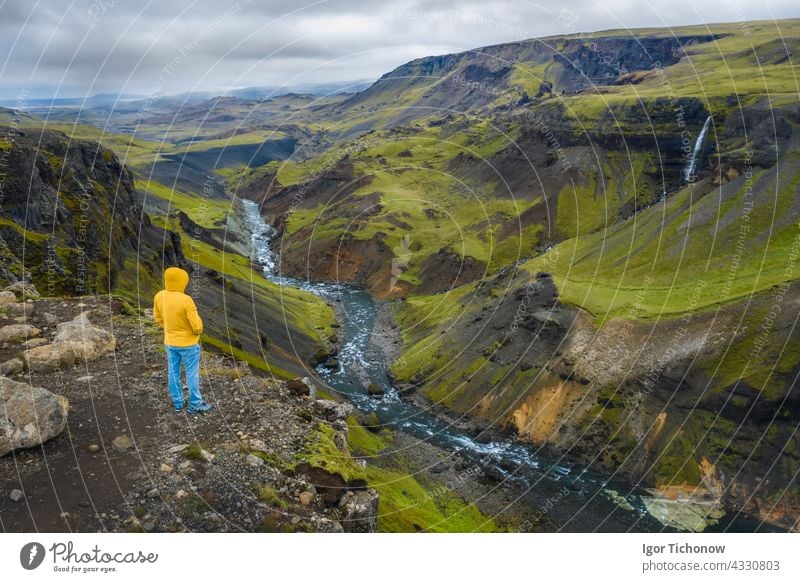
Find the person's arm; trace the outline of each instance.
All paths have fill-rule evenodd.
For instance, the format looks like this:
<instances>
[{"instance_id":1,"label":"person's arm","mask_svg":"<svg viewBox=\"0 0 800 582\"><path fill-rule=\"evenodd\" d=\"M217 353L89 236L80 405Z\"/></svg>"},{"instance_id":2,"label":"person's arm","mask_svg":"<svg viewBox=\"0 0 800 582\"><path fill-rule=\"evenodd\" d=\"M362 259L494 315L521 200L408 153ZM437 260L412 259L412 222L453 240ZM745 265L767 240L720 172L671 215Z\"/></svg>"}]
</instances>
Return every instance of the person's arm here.
<instances>
[{"instance_id":1,"label":"person's arm","mask_svg":"<svg viewBox=\"0 0 800 582\"><path fill-rule=\"evenodd\" d=\"M192 328L192 331L197 335L201 335L203 330L203 323L196 306L192 298L187 296L188 300L186 311L187 318Z\"/></svg>"},{"instance_id":2,"label":"person's arm","mask_svg":"<svg viewBox=\"0 0 800 582\"><path fill-rule=\"evenodd\" d=\"M153 314L155 322L161 327L164 327L163 315L160 308L160 292L154 297L154 305Z\"/></svg>"}]
</instances>

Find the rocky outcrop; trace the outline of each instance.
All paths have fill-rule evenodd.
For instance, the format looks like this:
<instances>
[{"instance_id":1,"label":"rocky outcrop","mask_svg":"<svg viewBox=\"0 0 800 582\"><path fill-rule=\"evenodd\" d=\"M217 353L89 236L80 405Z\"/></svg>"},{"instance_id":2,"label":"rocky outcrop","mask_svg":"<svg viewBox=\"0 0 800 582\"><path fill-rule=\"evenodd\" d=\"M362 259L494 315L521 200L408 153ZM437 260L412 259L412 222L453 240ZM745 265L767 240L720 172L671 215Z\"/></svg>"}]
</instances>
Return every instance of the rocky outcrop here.
<instances>
[{"instance_id":1,"label":"rocky outcrop","mask_svg":"<svg viewBox=\"0 0 800 582\"><path fill-rule=\"evenodd\" d=\"M108 292L116 287L123 272L126 259L136 257L145 268L141 273L146 275L151 267L159 275L163 262L171 262L174 258L164 244L164 231L152 224L144 213L133 184L133 176L114 153L93 142L71 139L59 132L47 130L17 130L11 147L4 152L4 167L11 169L4 177L3 202L0 212L0 257L4 266L0 270L0 283L14 284L6 289L14 292L20 299L39 296L37 292L50 296Z\"/></svg>"},{"instance_id":2,"label":"rocky outcrop","mask_svg":"<svg viewBox=\"0 0 800 582\"><path fill-rule=\"evenodd\" d=\"M58 324L56 334L52 343L27 350L23 355L28 369L38 371L52 370L65 365L72 365L80 361L87 361L95 359L104 354L114 351L116 344L114 336L109 332L93 324L88 318L88 313L84 312L70 321Z\"/></svg>"},{"instance_id":3,"label":"rocky outcrop","mask_svg":"<svg viewBox=\"0 0 800 582\"><path fill-rule=\"evenodd\" d=\"M41 444L59 435L66 425L69 404L66 398L54 394L46 389L35 387L0 376L0 457L18 449L30 448Z\"/></svg>"},{"instance_id":4,"label":"rocky outcrop","mask_svg":"<svg viewBox=\"0 0 800 582\"><path fill-rule=\"evenodd\" d=\"M27 281L18 281L6 287L4 292L12 292L18 299L23 300L30 298L36 298L40 297L40 294L35 286L31 283Z\"/></svg>"}]
</instances>

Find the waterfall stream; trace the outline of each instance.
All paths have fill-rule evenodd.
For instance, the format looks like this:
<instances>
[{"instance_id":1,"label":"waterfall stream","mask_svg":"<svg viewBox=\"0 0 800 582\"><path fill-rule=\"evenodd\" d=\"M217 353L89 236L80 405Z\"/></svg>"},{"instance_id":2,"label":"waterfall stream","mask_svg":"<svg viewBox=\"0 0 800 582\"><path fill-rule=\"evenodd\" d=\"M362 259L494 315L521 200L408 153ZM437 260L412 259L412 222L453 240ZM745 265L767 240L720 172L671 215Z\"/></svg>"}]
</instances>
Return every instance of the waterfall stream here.
<instances>
[{"instance_id":1,"label":"waterfall stream","mask_svg":"<svg viewBox=\"0 0 800 582\"><path fill-rule=\"evenodd\" d=\"M705 139L712 119L710 115L706 120L697 138L690 158L684 171L684 179L688 182L693 182L695 178L698 167L698 160L702 152Z\"/></svg>"}]
</instances>

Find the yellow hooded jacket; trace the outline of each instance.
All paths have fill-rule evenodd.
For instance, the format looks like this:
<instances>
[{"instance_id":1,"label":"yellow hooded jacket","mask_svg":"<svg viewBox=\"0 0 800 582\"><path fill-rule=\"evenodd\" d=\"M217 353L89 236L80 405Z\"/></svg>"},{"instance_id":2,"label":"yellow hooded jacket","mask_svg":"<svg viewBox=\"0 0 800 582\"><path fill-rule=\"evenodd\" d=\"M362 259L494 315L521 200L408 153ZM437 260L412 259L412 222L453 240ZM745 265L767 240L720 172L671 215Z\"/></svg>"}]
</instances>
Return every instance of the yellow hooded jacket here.
<instances>
[{"instance_id":1,"label":"yellow hooded jacket","mask_svg":"<svg viewBox=\"0 0 800 582\"><path fill-rule=\"evenodd\" d=\"M184 292L189 282L189 274L181 268L171 267L164 272L165 289L158 292L154 298L154 318L157 324L164 329L164 345L179 347L188 347L197 344L203 329L203 324L193 299Z\"/></svg>"}]
</instances>

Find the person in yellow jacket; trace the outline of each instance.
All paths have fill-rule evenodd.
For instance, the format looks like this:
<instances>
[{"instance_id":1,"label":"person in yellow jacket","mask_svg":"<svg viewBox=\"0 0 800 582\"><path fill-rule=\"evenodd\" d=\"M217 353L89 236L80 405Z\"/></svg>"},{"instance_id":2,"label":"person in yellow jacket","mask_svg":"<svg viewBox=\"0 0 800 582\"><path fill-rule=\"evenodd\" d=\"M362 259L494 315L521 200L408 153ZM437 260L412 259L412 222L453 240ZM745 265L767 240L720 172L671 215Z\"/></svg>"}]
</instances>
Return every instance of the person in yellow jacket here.
<instances>
[{"instance_id":1,"label":"person in yellow jacket","mask_svg":"<svg viewBox=\"0 0 800 582\"><path fill-rule=\"evenodd\" d=\"M172 266L164 272L165 289L158 292L154 298L154 318L157 324L164 329L164 341L168 365L168 384L175 411L180 412L184 407L184 400L181 382L181 363L185 370L189 394L188 413L204 413L211 410L212 406L204 401L200 393L199 376L199 368L201 352L199 341L203 328L203 323L193 299L185 293L189 280L189 275L185 270Z\"/></svg>"}]
</instances>

